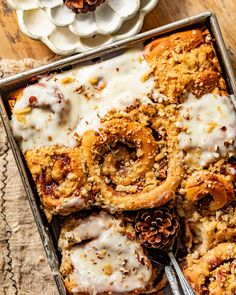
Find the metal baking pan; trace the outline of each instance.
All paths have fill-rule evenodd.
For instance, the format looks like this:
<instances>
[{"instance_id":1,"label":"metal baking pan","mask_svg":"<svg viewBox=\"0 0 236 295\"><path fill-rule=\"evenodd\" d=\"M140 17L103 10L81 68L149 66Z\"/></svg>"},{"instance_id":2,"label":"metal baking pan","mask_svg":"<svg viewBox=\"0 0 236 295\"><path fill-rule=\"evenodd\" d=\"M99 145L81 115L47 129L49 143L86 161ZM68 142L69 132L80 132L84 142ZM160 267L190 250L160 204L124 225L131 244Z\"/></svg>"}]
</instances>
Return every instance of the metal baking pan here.
<instances>
[{"instance_id":1,"label":"metal baking pan","mask_svg":"<svg viewBox=\"0 0 236 295\"><path fill-rule=\"evenodd\" d=\"M201 14L177 21L135 36L88 52L71 56L38 68L0 80L0 113L19 171L31 207L48 259L54 277L58 288L59 294L66 295L66 291L64 285L62 277L59 272L60 258L60 254L57 248L57 241L59 232L60 224L63 220L63 217L55 216L50 224L49 224L40 205L39 198L25 162L14 138L12 132L10 125L10 111L7 99L10 92L29 83L30 80L39 75L57 71L61 71L66 70L74 65L80 64L86 62L96 62L100 59L106 58L120 50L142 43L148 43L153 39L158 37L179 31L200 27L204 27L208 28L212 36L216 52L221 65L228 88L228 91L231 95L234 105L236 105L235 97L236 93L236 82L233 70L231 66L216 16L210 12L206 12Z\"/></svg>"}]
</instances>

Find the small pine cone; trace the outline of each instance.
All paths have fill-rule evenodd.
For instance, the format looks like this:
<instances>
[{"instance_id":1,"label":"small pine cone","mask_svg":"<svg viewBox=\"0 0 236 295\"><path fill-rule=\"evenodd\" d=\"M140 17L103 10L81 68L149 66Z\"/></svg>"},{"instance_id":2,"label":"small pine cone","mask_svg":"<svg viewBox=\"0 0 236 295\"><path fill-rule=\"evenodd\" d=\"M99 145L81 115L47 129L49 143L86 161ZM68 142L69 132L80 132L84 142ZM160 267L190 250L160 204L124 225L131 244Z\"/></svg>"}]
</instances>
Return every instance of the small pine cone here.
<instances>
[{"instance_id":1,"label":"small pine cone","mask_svg":"<svg viewBox=\"0 0 236 295\"><path fill-rule=\"evenodd\" d=\"M169 209L165 207L161 207L153 210L140 211L137 216L135 222L135 229L141 243L148 248L157 248L161 249L166 248L171 245L178 233L179 225L177 214L173 212Z\"/></svg>"},{"instance_id":2,"label":"small pine cone","mask_svg":"<svg viewBox=\"0 0 236 295\"><path fill-rule=\"evenodd\" d=\"M76 13L85 13L93 11L106 0L66 0L64 1L66 6L71 9Z\"/></svg>"}]
</instances>

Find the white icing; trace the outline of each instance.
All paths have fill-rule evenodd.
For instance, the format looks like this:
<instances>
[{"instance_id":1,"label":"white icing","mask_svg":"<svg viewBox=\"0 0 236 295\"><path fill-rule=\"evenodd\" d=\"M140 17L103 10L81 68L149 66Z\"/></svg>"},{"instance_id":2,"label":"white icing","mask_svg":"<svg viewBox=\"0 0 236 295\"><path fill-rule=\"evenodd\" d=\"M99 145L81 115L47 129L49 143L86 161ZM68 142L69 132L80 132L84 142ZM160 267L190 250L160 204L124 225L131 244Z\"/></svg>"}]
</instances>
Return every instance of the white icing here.
<instances>
[{"instance_id":1,"label":"white icing","mask_svg":"<svg viewBox=\"0 0 236 295\"><path fill-rule=\"evenodd\" d=\"M57 206L56 210L57 212L62 214L68 212L70 213L71 211L71 209L76 209L80 210L86 206L86 203L84 198L82 197L76 197L74 198L73 198L68 201L63 203L58 206Z\"/></svg>"},{"instance_id":2,"label":"white icing","mask_svg":"<svg viewBox=\"0 0 236 295\"><path fill-rule=\"evenodd\" d=\"M154 87L154 82L150 77L145 83L142 79L149 70L147 63L143 60L141 52L137 50L131 50L108 61L103 62L89 67L85 67L78 72L77 76L80 80L82 84L87 86L92 92L93 97L89 100L85 100L83 104L81 104L81 113L84 114L83 118L77 128L77 133L81 135L86 131L90 129L98 130L100 126L100 117L103 117L109 110L113 109L122 110L131 105L138 99L144 103L151 103L150 99L146 95L151 92ZM93 88L91 89L91 85L87 82L94 78L96 78L106 85L104 89L99 91Z\"/></svg>"},{"instance_id":3,"label":"white icing","mask_svg":"<svg viewBox=\"0 0 236 295\"><path fill-rule=\"evenodd\" d=\"M14 107L14 113L12 117L13 134L20 140L21 149L24 151L42 146L48 146L58 144L58 145L75 146L76 142L74 138L70 136L71 131L69 130L76 126L73 123L75 118L73 118L73 113L70 108L75 107L69 100L65 98L61 90L55 82L51 81L47 83L42 82L29 86L24 89L22 97L16 103ZM22 115L20 112L27 109L28 107L29 111ZM31 98L36 99L36 102L32 104L30 102Z\"/></svg>"},{"instance_id":4,"label":"white icing","mask_svg":"<svg viewBox=\"0 0 236 295\"><path fill-rule=\"evenodd\" d=\"M234 175L232 176L236 175L236 169L233 167L229 166L229 168L231 175Z\"/></svg>"},{"instance_id":5,"label":"white icing","mask_svg":"<svg viewBox=\"0 0 236 295\"><path fill-rule=\"evenodd\" d=\"M19 122L15 114L13 116L13 129L15 136L19 139L22 151L24 151L35 148L57 144L71 147L76 144L74 133L81 135L86 131L92 129L98 130L100 126L100 118L104 116L107 112L113 109L122 110L131 105L135 104L137 100L147 104L152 102L147 96L153 94L154 82L151 77L145 80L149 71L149 67L143 57L143 52L141 48L131 49L120 55L93 65L85 65L52 77L47 77L40 79L39 83L25 88L23 92L23 96L18 100L13 111L19 111L29 106L29 96L35 96L43 104L48 103L54 111L54 115L40 106L33 108L31 112L25 114L26 122ZM56 87L63 97L63 104L58 105L54 94ZM59 117L64 113L65 105L67 106L66 121L59 124ZM40 86L42 83L45 87Z\"/></svg>"},{"instance_id":6,"label":"white icing","mask_svg":"<svg viewBox=\"0 0 236 295\"><path fill-rule=\"evenodd\" d=\"M203 166L221 157L225 157L226 155L231 153L235 154L236 142L236 119L234 107L229 97L212 94L207 94L198 99L193 95L189 93L187 100L183 104L180 112L181 114L181 122L177 122L177 126L187 129L178 135L180 148L187 152L186 160L187 162L196 163Z\"/></svg>"},{"instance_id":7,"label":"white icing","mask_svg":"<svg viewBox=\"0 0 236 295\"><path fill-rule=\"evenodd\" d=\"M116 219L111 215L103 212L98 215L91 216L86 219L75 228L73 232L66 232L64 236L68 239L72 236L78 240L93 239L81 246L77 245L72 247L70 256L74 270L74 279L77 285L73 288L73 292L89 292L89 294L95 294L109 292L112 294L119 294L133 291L137 289L144 289L148 284L151 278L152 272L151 264L147 257L144 255L143 250L140 245L136 240L131 240L126 236L124 227L120 219Z\"/></svg>"},{"instance_id":8,"label":"white icing","mask_svg":"<svg viewBox=\"0 0 236 295\"><path fill-rule=\"evenodd\" d=\"M66 231L64 234L65 240L60 240L60 245L59 245L62 249L67 247L67 240L75 240L79 242L86 239L90 238L90 239L99 237L100 233L107 228L107 224L106 220L108 215L107 215L102 212L100 218L96 217L98 216L91 215L84 220L83 221L79 220L78 219L77 226L71 231Z\"/></svg>"}]
</instances>

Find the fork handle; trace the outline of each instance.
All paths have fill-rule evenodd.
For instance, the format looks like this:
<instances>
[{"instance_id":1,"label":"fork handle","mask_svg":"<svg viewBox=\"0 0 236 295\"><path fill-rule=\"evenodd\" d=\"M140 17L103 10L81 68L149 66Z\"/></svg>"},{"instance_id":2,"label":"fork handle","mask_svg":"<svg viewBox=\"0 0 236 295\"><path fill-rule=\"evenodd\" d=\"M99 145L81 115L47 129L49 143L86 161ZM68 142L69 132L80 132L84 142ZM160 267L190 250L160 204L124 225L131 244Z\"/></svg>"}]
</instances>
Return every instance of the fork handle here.
<instances>
[{"instance_id":1,"label":"fork handle","mask_svg":"<svg viewBox=\"0 0 236 295\"><path fill-rule=\"evenodd\" d=\"M194 295L194 293L191 287L183 274L182 270L180 268L177 261L176 260L172 252L168 252L169 257L173 266L174 267L181 284L183 291L185 295Z\"/></svg>"},{"instance_id":2,"label":"fork handle","mask_svg":"<svg viewBox=\"0 0 236 295\"><path fill-rule=\"evenodd\" d=\"M166 265L165 268L165 272L167 277L173 294L175 295L179 295L181 294L179 289L177 280L175 274L174 270L173 270L172 266L168 265Z\"/></svg>"}]
</instances>

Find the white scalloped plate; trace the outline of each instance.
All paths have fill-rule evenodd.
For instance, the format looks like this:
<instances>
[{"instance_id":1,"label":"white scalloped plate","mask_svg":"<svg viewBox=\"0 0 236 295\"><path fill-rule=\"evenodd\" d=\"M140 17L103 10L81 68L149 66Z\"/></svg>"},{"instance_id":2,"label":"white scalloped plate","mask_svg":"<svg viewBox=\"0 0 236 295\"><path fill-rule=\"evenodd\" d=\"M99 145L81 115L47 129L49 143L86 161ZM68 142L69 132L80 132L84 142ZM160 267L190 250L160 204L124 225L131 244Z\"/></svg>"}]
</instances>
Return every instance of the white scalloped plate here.
<instances>
[{"instance_id":1,"label":"white scalloped plate","mask_svg":"<svg viewBox=\"0 0 236 295\"><path fill-rule=\"evenodd\" d=\"M12 8L16 10L18 18L18 22L21 30L30 38L40 40L44 43L54 52L61 55L67 55L86 51L94 48L103 45L128 37L133 36L141 30L145 15L151 11L156 5L159 0L107 0L92 13L82 14L76 14L65 6L62 0L7 0Z\"/></svg>"}]
</instances>

